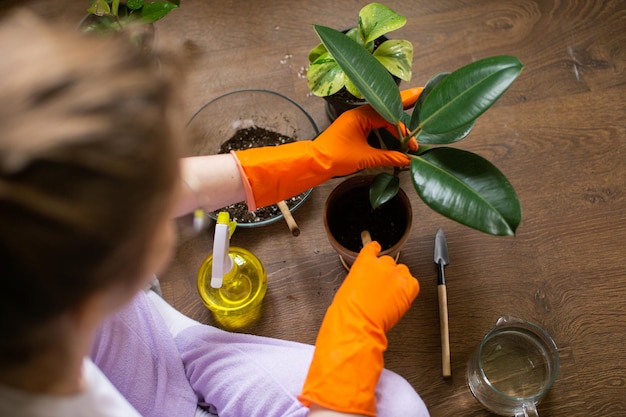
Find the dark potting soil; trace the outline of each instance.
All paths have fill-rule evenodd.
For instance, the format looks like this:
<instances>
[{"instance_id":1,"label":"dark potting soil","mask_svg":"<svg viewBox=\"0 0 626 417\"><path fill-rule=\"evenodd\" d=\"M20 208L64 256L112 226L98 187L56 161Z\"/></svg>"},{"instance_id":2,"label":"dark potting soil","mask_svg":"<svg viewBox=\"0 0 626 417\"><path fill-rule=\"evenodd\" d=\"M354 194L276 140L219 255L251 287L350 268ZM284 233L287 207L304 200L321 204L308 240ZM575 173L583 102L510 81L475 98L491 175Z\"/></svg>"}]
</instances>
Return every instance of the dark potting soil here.
<instances>
[{"instance_id":1,"label":"dark potting soil","mask_svg":"<svg viewBox=\"0 0 626 417\"><path fill-rule=\"evenodd\" d=\"M264 128L255 126L237 130L233 136L221 145L218 153L228 153L232 150L243 150L256 147L271 146L276 146L287 143L295 142L295 139ZM245 223L250 224L264 221L279 216L281 213L277 205L272 205L259 208L253 212L249 212L246 202L240 202L225 207L214 212L215 217L219 211L227 211L230 215L231 219L240 224ZM285 200L286 204L290 209L303 200L305 193L302 193Z\"/></svg>"},{"instance_id":2,"label":"dark potting soil","mask_svg":"<svg viewBox=\"0 0 626 417\"><path fill-rule=\"evenodd\" d=\"M220 145L219 153L227 153L233 150L242 150L250 148L268 146L275 146L296 141L294 139L276 132L255 126L246 128L237 130L232 137Z\"/></svg>"},{"instance_id":3,"label":"dark potting soil","mask_svg":"<svg viewBox=\"0 0 626 417\"><path fill-rule=\"evenodd\" d=\"M400 240L407 226L407 221L404 208L398 195L385 204L373 209L369 201L369 185L349 189L344 195L337 199L333 205L333 214L329 215L328 222L331 232L337 241L345 247L355 252L359 252L362 247L361 234L362 230L368 230L372 238L380 243L383 250L389 249Z\"/></svg>"},{"instance_id":4,"label":"dark potting soil","mask_svg":"<svg viewBox=\"0 0 626 417\"><path fill-rule=\"evenodd\" d=\"M338 91L331 96L337 101L342 101L344 102L353 104L358 103L365 103L365 99L360 99L351 94L344 86L343 88Z\"/></svg>"}]
</instances>

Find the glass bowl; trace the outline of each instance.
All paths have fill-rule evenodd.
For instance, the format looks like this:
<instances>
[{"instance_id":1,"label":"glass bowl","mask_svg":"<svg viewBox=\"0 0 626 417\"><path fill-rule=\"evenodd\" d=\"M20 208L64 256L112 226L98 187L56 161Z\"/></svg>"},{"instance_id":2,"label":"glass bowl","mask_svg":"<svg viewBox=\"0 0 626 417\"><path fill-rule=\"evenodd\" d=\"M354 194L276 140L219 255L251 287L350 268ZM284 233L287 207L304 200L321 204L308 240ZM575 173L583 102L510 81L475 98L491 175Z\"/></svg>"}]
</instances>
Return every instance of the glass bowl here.
<instances>
[{"instance_id":1,"label":"glass bowl","mask_svg":"<svg viewBox=\"0 0 626 417\"><path fill-rule=\"evenodd\" d=\"M190 119L185 129L191 156L214 154L220 153L223 144L243 132L272 132L289 139L286 141L314 139L320 132L311 116L297 103L288 97L273 91L258 89L246 89L228 92L211 100L202 106ZM235 218L239 227L256 227L266 225L280 220L283 216L276 205L258 209L255 213L256 220L249 219L245 221ZM292 212L304 202L310 193L310 189L285 201ZM222 210L207 214L216 220L217 212Z\"/></svg>"}]
</instances>

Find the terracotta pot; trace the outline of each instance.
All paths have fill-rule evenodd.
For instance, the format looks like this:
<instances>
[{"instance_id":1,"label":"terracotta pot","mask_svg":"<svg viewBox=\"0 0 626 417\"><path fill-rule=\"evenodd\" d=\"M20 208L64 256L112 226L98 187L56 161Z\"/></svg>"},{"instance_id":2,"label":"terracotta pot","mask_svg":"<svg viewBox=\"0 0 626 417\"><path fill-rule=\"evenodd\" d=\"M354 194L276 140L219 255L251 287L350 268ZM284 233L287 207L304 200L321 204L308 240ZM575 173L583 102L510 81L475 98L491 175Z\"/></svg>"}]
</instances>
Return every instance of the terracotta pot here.
<instances>
[{"instance_id":1,"label":"terracotta pot","mask_svg":"<svg viewBox=\"0 0 626 417\"><path fill-rule=\"evenodd\" d=\"M369 231L373 240L379 241L383 250L380 254L397 257L401 248L408 238L412 223L412 208L408 196L401 188L394 198L376 209L372 209L369 199L369 188L374 176L370 175L358 175L350 178L341 183L329 194L324 207L324 226L330 243L347 267L352 264L362 247L361 238L361 232L365 230Z\"/></svg>"}]
</instances>

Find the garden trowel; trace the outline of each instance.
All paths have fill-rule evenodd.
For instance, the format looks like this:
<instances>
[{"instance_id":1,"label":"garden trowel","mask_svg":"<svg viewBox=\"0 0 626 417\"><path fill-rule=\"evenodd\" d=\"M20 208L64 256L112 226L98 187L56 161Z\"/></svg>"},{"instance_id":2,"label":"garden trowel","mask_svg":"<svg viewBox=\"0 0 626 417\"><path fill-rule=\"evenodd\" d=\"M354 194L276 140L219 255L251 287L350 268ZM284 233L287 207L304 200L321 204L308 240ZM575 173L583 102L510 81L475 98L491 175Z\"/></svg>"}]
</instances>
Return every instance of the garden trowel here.
<instances>
[{"instance_id":1,"label":"garden trowel","mask_svg":"<svg viewBox=\"0 0 626 417\"><path fill-rule=\"evenodd\" d=\"M447 298L447 292L444 271L444 267L449 264L448 252L446 239L442 229L440 227L436 233L434 249L434 261L438 267L438 280L437 284L438 288L439 315L440 321L442 357L442 373L443 377L451 377L450 351L448 319Z\"/></svg>"}]
</instances>

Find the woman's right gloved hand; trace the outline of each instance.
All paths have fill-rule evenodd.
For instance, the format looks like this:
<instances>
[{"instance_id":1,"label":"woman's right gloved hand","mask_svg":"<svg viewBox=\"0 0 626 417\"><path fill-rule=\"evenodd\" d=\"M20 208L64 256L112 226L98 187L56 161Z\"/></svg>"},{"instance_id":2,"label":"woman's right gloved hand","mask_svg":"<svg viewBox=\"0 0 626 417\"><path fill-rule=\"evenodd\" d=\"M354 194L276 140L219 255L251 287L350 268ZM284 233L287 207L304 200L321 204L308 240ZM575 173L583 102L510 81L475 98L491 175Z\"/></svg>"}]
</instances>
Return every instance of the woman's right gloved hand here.
<instances>
[{"instance_id":1,"label":"woman's right gloved hand","mask_svg":"<svg viewBox=\"0 0 626 417\"><path fill-rule=\"evenodd\" d=\"M246 199L250 211L296 195L333 177L348 175L363 169L378 166L407 166L411 160L402 152L377 149L370 146L367 142L367 137L373 128L386 128L396 135L396 128L376 113L370 105L364 105L342 114L323 132L314 140L303 140L275 147L264 147L232 152L242 175L246 192ZM414 105L423 89L419 87L402 91L403 105L408 108ZM410 144L411 148L417 149L417 142L413 139Z\"/></svg>"},{"instance_id":2,"label":"woman's right gloved hand","mask_svg":"<svg viewBox=\"0 0 626 417\"><path fill-rule=\"evenodd\" d=\"M372 416L376 415L375 388L384 366L383 353L387 347L386 333L396 324L409 308L419 291L419 283L411 274L406 265L398 264L389 256L378 257L381 250L379 243L374 241L364 246L327 311L318 335L313 359L299 400L306 406L310 407L312 403L334 411Z\"/></svg>"}]
</instances>

